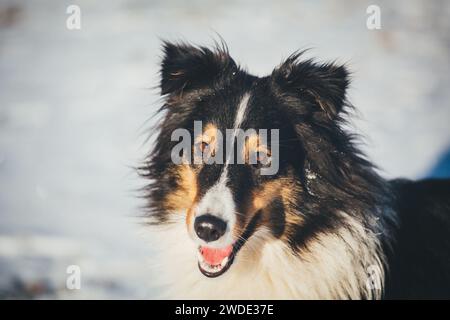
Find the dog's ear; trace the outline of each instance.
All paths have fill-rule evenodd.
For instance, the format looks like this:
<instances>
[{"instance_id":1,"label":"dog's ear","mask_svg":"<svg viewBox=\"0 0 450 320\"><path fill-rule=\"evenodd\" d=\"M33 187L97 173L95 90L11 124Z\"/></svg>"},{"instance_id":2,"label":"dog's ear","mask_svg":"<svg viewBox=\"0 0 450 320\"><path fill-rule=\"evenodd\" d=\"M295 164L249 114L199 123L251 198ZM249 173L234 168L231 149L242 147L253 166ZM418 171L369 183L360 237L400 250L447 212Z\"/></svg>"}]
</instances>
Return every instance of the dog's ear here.
<instances>
[{"instance_id":1,"label":"dog's ear","mask_svg":"<svg viewBox=\"0 0 450 320\"><path fill-rule=\"evenodd\" d=\"M238 67L230 56L224 44L221 47L217 46L213 51L204 47L198 47L182 43L176 44L168 42L163 42L163 58L161 66L161 79L160 86L162 95L168 94L200 88L209 85L216 80Z\"/></svg>"},{"instance_id":2,"label":"dog's ear","mask_svg":"<svg viewBox=\"0 0 450 320\"><path fill-rule=\"evenodd\" d=\"M289 57L286 61L273 71L272 76L273 80L281 91L313 103L315 109L320 108L330 119L334 119L342 109L345 104L346 94L346 90L349 84L349 73L344 65L337 65L333 63L318 64L312 60L298 61L302 53L295 53Z\"/></svg>"}]
</instances>

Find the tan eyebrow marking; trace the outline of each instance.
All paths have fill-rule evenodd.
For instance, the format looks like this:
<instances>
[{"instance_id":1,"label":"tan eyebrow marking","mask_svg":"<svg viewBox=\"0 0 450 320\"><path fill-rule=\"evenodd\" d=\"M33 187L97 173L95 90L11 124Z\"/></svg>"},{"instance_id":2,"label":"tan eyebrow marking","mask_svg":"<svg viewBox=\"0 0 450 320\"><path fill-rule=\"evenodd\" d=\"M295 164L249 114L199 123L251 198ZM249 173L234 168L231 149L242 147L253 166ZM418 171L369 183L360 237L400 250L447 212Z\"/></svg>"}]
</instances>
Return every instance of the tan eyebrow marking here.
<instances>
[{"instance_id":1,"label":"tan eyebrow marking","mask_svg":"<svg viewBox=\"0 0 450 320\"><path fill-rule=\"evenodd\" d=\"M195 137L194 142L194 147L199 144L203 142L208 143L209 146L207 156L212 155L217 150L218 146L218 129L214 124L210 123L204 127L202 135ZM195 157L195 152L194 155Z\"/></svg>"},{"instance_id":2,"label":"tan eyebrow marking","mask_svg":"<svg viewBox=\"0 0 450 320\"><path fill-rule=\"evenodd\" d=\"M253 153L265 153L270 157L271 152L270 151L267 145L261 143L259 136L260 135L252 135L252 136L246 138L245 147L243 151L242 149L243 155L243 159L244 159L248 162L250 159L250 155Z\"/></svg>"}]
</instances>

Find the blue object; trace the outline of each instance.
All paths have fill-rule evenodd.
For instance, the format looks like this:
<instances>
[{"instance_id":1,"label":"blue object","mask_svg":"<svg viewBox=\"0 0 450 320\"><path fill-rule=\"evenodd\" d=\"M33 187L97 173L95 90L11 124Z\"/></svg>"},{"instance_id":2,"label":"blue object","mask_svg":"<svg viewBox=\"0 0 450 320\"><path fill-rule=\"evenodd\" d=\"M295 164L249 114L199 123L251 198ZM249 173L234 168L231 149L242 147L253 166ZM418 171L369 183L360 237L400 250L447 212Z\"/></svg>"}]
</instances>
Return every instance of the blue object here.
<instances>
[{"instance_id":1,"label":"blue object","mask_svg":"<svg viewBox=\"0 0 450 320\"><path fill-rule=\"evenodd\" d=\"M450 176L450 147L440 158L435 165L431 170L426 176L426 177L433 178L449 178Z\"/></svg>"}]
</instances>

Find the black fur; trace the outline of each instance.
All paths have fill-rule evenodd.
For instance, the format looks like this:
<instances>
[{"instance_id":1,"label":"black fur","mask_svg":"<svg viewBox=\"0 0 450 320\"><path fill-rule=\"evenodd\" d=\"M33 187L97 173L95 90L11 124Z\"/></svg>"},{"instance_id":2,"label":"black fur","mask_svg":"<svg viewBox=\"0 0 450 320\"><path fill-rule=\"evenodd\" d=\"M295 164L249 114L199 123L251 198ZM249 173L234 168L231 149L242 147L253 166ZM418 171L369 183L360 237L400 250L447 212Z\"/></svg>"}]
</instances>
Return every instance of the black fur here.
<instances>
[{"instance_id":1,"label":"black fur","mask_svg":"<svg viewBox=\"0 0 450 320\"><path fill-rule=\"evenodd\" d=\"M415 182L404 180L395 180L390 182L396 198L395 205L399 227L395 235L395 243L389 258L389 266L391 271L387 277L386 298L431 299L450 299L450 180L442 180L430 179Z\"/></svg>"}]
</instances>

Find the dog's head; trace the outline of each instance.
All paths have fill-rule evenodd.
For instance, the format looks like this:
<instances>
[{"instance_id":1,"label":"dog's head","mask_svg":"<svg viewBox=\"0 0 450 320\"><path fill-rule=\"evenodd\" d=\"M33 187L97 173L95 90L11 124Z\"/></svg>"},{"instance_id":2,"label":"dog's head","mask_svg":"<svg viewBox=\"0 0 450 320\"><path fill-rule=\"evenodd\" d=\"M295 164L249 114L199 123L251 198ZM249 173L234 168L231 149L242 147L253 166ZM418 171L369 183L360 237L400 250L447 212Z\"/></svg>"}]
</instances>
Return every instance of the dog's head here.
<instances>
[{"instance_id":1,"label":"dog's head","mask_svg":"<svg viewBox=\"0 0 450 320\"><path fill-rule=\"evenodd\" d=\"M299 61L300 54L293 54L267 77L253 76L242 70L223 47L212 49L165 42L161 72L161 91L165 101L163 108L164 115L150 160L146 169L152 182L149 188L152 213L159 223L170 223L175 216L182 216L191 239L197 244L198 250L199 268L205 276L216 277L227 271L248 239L263 225L277 238L284 237L288 243L297 245L316 230L334 224L332 214L319 208L319 202L329 207L338 206L335 201L342 189L338 177L345 176L351 162L347 159L349 141L338 125L341 111L345 105L345 94L348 83L348 73L344 67L333 64L318 64L310 60ZM344 192L353 193L355 187L348 183Z\"/></svg>"}]
</instances>

